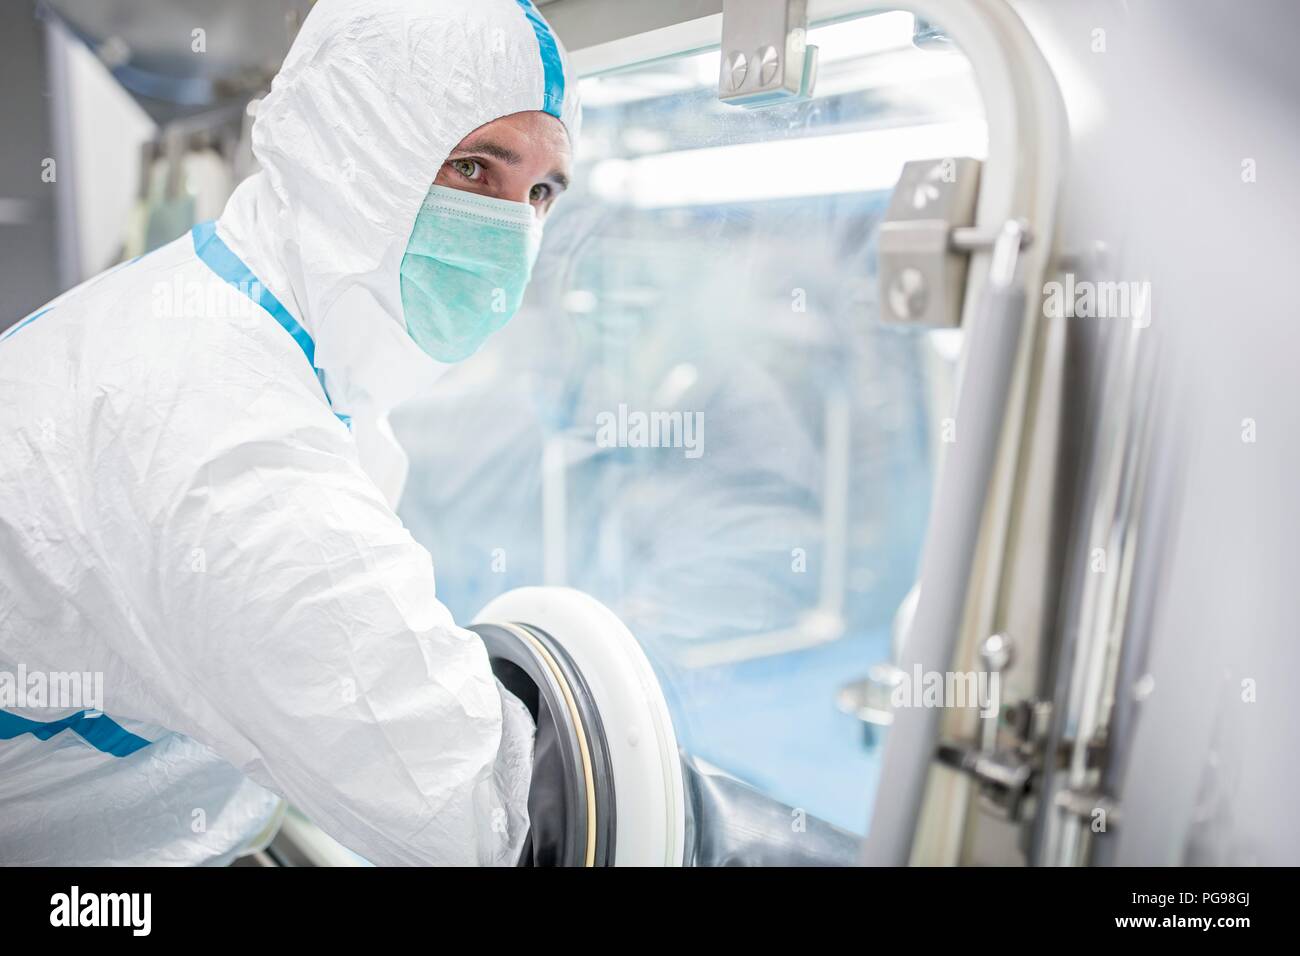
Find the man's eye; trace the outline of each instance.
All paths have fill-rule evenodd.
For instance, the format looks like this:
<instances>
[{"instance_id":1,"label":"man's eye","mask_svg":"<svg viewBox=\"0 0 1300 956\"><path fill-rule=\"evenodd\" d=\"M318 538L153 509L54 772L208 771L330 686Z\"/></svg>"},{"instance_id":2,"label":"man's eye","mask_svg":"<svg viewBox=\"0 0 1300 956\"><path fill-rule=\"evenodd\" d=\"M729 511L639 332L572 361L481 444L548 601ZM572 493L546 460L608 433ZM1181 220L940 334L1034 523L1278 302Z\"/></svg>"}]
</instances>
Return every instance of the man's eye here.
<instances>
[{"instance_id":1,"label":"man's eye","mask_svg":"<svg viewBox=\"0 0 1300 956\"><path fill-rule=\"evenodd\" d=\"M532 187L530 191L530 202L542 202L550 196L550 187L544 184L537 184Z\"/></svg>"},{"instance_id":2,"label":"man's eye","mask_svg":"<svg viewBox=\"0 0 1300 956\"><path fill-rule=\"evenodd\" d=\"M454 159L449 161L449 164L458 172L469 179L476 179L480 170L479 164L475 160L467 159Z\"/></svg>"}]
</instances>

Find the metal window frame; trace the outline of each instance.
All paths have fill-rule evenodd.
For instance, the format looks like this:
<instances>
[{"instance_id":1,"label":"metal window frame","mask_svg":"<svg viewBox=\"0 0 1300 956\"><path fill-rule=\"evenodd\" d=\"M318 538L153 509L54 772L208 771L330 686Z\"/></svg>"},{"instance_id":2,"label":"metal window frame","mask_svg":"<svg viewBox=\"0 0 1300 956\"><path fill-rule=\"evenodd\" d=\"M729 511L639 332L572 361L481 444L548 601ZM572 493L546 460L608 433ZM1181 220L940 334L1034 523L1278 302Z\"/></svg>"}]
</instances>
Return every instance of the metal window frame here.
<instances>
[{"instance_id":1,"label":"metal window frame","mask_svg":"<svg viewBox=\"0 0 1300 956\"><path fill-rule=\"evenodd\" d=\"M960 635L936 640L954 652L935 669L974 669L978 644L987 635L1010 629L1020 647L1021 671L1010 674L1009 685L1025 697L1042 691L1041 662L1051 657L1056 585L1040 572L1059 558L1060 538L1052 533L1051 516L1058 492L1060 416L1053 410L1062 388L1063 329L1043 321L1039 294L1053 255L1058 200L1064 179L1068 145L1066 113L1055 79L1024 23L1006 0L911 0L885 4L848 0L809 0L809 24L813 27L872 13L903 9L942 27L969 60L986 110L989 144L976 211L975 228L993 234L1010 220L1024 223L1035 240L1020 256L1020 281L1027 292L1023 328L1014 357L1008 357L1012 375L993 472L988 489L970 489L969 506L982 510L982 524L966 582L946 585L949 599L965 601ZM933 763L937 735L978 738L974 718L957 713L939 716L914 710L898 714L886 748L884 772L891 786L877 797L868 863L953 863L972 858L978 796L968 778ZM716 48L721 38L722 0L671 0L651 5L632 0L552 0L543 11L568 47L579 75L587 76L633 68L663 58ZM963 312L963 369L978 331L976 312L986 294L992 250L972 253ZM940 522L927 529L926 550L962 546Z\"/></svg>"}]
</instances>

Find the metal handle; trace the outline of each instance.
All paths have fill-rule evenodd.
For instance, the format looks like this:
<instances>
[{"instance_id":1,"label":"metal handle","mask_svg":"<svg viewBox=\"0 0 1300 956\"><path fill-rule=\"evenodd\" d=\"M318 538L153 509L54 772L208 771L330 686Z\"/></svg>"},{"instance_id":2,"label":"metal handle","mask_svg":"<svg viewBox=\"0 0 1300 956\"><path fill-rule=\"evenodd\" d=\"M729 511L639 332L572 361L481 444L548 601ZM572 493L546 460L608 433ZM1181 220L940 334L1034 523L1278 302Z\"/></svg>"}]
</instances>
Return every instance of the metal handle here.
<instances>
[{"instance_id":1,"label":"metal handle","mask_svg":"<svg viewBox=\"0 0 1300 956\"><path fill-rule=\"evenodd\" d=\"M1026 293L1014 283L1015 269L1025 232L1021 223L1010 221L1003 227L995 244L990 276L971 327L957 411L957 439L950 448L936 490L931 523L941 533L929 535L922 561L921 600L901 665L904 670L943 671L950 667L960 631L981 523L996 460L1026 308ZM878 794L864 858L869 865L905 865L909 859L929 768L934 757L941 713L939 708L908 708L897 711L886 746L882 778L891 782Z\"/></svg>"}]
</instances>

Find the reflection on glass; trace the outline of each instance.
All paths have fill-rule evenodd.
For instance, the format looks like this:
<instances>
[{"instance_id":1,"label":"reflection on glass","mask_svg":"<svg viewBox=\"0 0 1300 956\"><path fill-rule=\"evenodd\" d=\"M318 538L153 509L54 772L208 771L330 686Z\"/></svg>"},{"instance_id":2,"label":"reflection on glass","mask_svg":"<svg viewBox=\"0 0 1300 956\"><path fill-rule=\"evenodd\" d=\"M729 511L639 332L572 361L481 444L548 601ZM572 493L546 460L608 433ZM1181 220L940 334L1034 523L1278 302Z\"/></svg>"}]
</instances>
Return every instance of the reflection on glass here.
<instances>
[{"instance_id":1,"label":"reflection on glass","mask_svg":"<svg viewBox=\"0 0 1300 956\"><path fill-rule=\"evenodd\" d=\"M809 39L826 51L816 99L752 112L716 102L717 51L668 60L584 82L585 115L575 187L553 215L526 309L482 352L447 375L436 394L402 410L393 422L413 461L401 516L434 556L440 595L461 622L505 589L532 584L563 584L587 591L611 607L640 639L661 676L684 748L795 806L859 833L866 827L878 758L857 720L835 709L836 690L888 656L890 621L916 573L953 356L952 342L879 324L875 286L875 237L894 180L905 159L984 154L984 126L967 63L959 54L916 50L910 15L890 14L816 29Z\"/></svg>"}]
</instances>

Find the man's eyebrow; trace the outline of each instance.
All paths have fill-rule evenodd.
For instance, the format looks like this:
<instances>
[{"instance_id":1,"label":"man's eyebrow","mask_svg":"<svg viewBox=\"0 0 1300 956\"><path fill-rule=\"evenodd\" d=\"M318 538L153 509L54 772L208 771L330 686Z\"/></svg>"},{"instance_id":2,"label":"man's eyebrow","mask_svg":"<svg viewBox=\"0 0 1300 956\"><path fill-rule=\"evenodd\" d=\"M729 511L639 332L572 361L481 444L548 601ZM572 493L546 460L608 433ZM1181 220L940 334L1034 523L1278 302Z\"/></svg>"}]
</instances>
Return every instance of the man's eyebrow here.
<instances>
[{"instance_id":1,"label":"man's eyebrow","mask_svg":"<svg viewBox=\"0 0 1300 956\"><path fill-rule=\"evenodd\" d=\"M462 156L468 154L478 154L491 157L511 166L518 166L522 161L520 154L510 148L490 139L485 139L462 144L452 151L452 156ZM571 184L569 175L559 169L555 169L547 174L547 179L553 182L562 190L566 190Z\"/></svg>"},{"instance_id":2,"label":"man's eyebrow","mask_svg":"<svg viewBox=\"0 0 1300 956\"><path fill-rule=\"evenodd\" d=\"M453 150L453 154L477 153L492 157L511 166L518 165L522 160L521 156L513 150L492 140L481 140L462 145Z\"/></svg>"}]
</instances>

